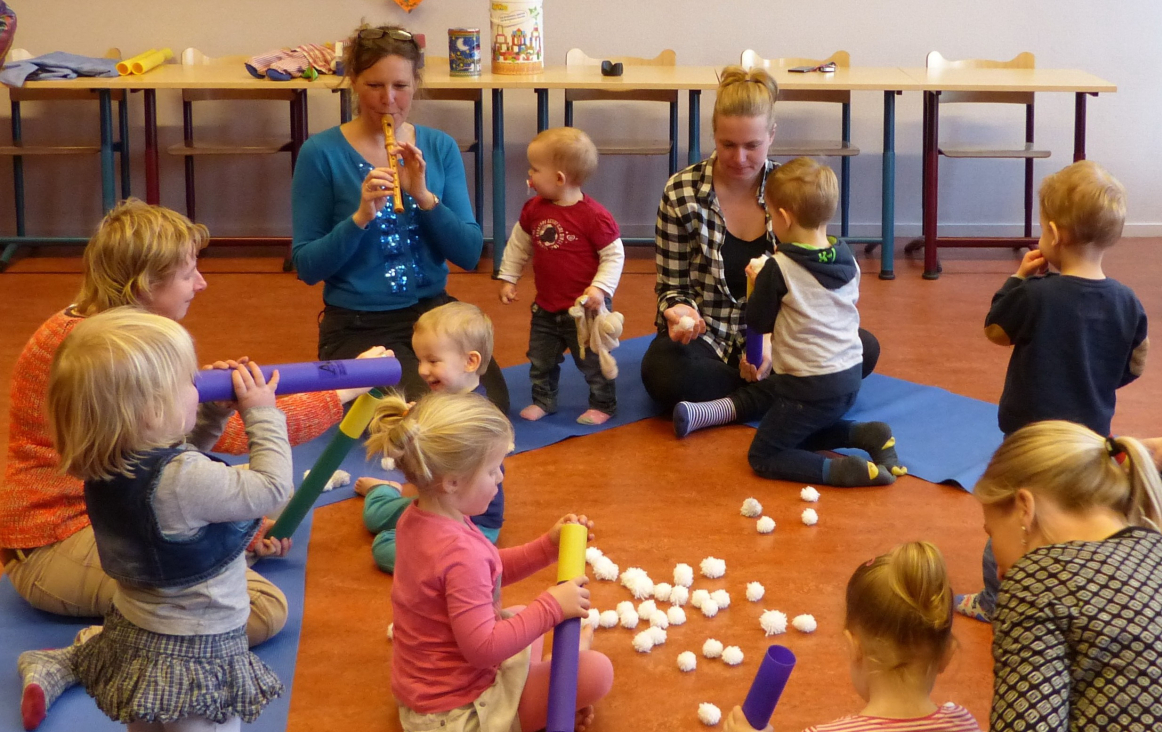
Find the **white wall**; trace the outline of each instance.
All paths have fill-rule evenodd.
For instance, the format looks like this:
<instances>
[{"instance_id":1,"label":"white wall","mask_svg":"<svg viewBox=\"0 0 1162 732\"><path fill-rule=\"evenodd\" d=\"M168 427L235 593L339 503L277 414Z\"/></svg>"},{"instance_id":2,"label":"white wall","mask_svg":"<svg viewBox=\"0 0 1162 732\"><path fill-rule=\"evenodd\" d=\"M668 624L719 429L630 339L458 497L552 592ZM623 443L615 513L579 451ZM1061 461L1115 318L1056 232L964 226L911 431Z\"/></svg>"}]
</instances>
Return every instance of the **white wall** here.
<instances>
[{"instance_id":1,"label":"white wall","mask_svg":"<svg viewBox=\"0 0 1162 732\"><path fill-rule=\"evenodd\" d=\"M1090 99L1088 156L1105 164L1129 188L1128 235L1162 235L1162 200L1158 198L1162 137L1157 130L1162 114L1162 57L1151 51L1162 29L1162 4L1152 0L1098 3L1087 0L982 0L971 4L927 0L799 2L780 0L545 0L544 42L549 63L562 63L567 49L580 46L591 55L652 55L667 47L677 50L679 63L726 65L748 47L766 56L825 56L837 49L848 49L855 65L920 67L928 50L939 50L948 58L1009 58L1026 49L1035 53L1039 67L1082 68L1117 84L1119 93ZM442 56L448 27L488 27L488 0L427 0L409 16L389 0L204 0L194 3L135 0L10 0L19 17L16 45L37 53L60 49L95 56L116 45L128 56L152 46L197 47L209 55L254 54L278 46L341 38L361 21L398 22L429 37L429 52ZM284 235L289 233L289 157L199 160L198 216L217 235ZM949 231L1014 232L1021 218L1021 163L1014 161L944 161L940 216ZM99 174L93 160L36 159L27 161L30 234L63 235L88 233L100 215ZM651 234L655 207L667 173L665 159L605 158L588 190L611 209L627 235ZM881 93L858 93L854 103L853 138L864 153L854 160L853 219L856 234L878 232L882 103ZM920 215L920 94L900 97L897 106L897 233L916 234ZM524 145L535 132L535 96L530 92L506 93L508 223L512 223L524 198ZM1042 95L1037 104L1037 141L1054 155L1036 164L1038 178L1072 161L1073 95ZM942 139L993 144L1020 141L1023 129L1021 112L1015 109L990 114L949 109L942 117ZM286 113L243 111L235 104L198 116L199 134L210 140L283 133ZM665 112L633 112L621 105L578 113L578 124L598 136L635 137L665 134ZM24 136L94 140L96 111L46 117L28 109ZM838 128L838 113L786 105L780 112L780 135L819 137ZM181 141L181 99L175 92L158 94L161 147ZM470 133L470 117L453 108L419 104L415 119L458 133ZM162 153L162 203L184 211L181 159ZM143 197L141 99L132 96L133 192ZM318 132L338 121L337 96L312 92L311 130ZM14 232L10 166L0 162L0 232ZM709 113L714 95L704 94L703 151L710 150ZM681 162L686 160L686 99L682 99ZM552 95L552 122L562 122L561 98Z\"/></svg>"}]
</instances>

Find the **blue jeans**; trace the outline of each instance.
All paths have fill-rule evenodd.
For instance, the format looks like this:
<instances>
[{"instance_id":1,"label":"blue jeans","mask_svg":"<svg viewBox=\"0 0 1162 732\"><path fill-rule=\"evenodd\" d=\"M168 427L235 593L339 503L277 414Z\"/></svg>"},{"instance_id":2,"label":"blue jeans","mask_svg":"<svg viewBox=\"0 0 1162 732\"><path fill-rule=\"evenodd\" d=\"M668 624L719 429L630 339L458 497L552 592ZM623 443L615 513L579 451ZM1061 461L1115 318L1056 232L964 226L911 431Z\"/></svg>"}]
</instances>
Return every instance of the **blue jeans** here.
<instances>
[{"instance_id":1,"label":"blue jeans","mask_svg":"<svg viewBox=\"0 0 1162 732\"><path fill-rule=\"evenodd\" d=\"M763 478L823 484L826 458L814 451L849 447L852 422L841 419L855 402L858 391L818 401L799 401L771 392L772 404L761 421L749 450L748 459L753 470Z\"/></svg>"},{"instance_id":2,"label":"blue jeans","mask_svg":"<svg viewBox=\"0 0 1162 732\"><path fill-rule=\"evenodd\" d=\"M532 384L532 402L547 413L556 413L560 368L566 349L572 354L572 359L590 387L589 407L610 415L616 414L615 382L602 375L598 355L588 348L584 358L579 357L580 349L575 321L567 311L553 312L546 311L534 303L532 309L528 357L530 364L529 378ZM611 307L611 301L607 298L607 307Z\"/></svg>"}]
</instances>

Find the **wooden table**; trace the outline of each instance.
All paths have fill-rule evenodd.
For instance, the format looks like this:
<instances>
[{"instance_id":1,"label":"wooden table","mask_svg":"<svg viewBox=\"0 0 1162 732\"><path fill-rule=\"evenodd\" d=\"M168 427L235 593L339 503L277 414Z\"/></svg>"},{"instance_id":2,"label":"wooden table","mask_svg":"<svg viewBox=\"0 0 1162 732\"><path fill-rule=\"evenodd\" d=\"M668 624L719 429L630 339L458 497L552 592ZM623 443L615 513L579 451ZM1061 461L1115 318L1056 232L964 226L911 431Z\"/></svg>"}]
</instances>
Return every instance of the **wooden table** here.
<instances>
[{"instance_id":1,"label":"wooden table","mask_svg":"<svg viewBox=\"0 0 1162 732\"><path fill-rule=\"evenodd\" d=\"M936 170L939 164L938 123L937 105L940 92L1066 92L1075 94L1074 133L1074 162L1085 159L1087 96L1117 92L1117 86L1085 71L1058 69L959 69L931 70L924 68L901 69L918 83L925 96L923 155L926 181L936 181L937 177L926 172ZM937 193L935 184L923 186L923 235L925 255L924 278L931 279L939 278L938 246L967 247L998 246L1031 246L1037 239L1024 237L937 237L936 209L932 203Z\"/></svg>"}]
</instances>

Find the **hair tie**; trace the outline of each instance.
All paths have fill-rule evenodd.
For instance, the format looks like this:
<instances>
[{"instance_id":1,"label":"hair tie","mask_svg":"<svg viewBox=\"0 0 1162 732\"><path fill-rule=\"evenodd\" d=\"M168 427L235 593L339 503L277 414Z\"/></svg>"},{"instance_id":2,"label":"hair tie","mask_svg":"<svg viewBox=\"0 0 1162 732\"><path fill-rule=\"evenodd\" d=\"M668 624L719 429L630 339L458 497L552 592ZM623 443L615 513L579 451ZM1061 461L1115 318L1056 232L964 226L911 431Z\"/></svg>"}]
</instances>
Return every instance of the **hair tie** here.
<instances>
[{"instance_id":1,"label":"hair tie","mask_svg":"<svg viewBox=\"0 0 1162 732\"><path fill-rule=\"evenodd\" d=\"M1123 447L1112 437L1105 437L1105 444L1108 455L1119 465L1123 465L1128 458L1128 455Z\"/></svg>"},{"instance_id":2,"label":"hair tie","mask_svg":"<svg viewBox=\"0 0 1162 732\"><path fill-rule=\"evenodd\" d=\"M405 407L405 408L400 414L400 419L404 418L408 415L410 411L410 407Z\"/></svg>"}]
</instances>

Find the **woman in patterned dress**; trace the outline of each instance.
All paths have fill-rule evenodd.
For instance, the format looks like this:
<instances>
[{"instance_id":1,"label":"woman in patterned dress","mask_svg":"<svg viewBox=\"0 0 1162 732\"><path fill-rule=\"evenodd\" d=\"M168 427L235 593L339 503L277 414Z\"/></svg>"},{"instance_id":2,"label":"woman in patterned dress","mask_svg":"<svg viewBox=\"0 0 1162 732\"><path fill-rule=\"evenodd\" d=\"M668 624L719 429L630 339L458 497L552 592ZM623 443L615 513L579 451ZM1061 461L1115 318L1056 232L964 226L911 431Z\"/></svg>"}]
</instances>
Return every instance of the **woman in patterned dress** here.
<instances>
[{"instance_id":1,"label":"woman in patterned dress","mask_svg":"<svg viewBox=\"0 0 1162 732\"><path fill-rule=\"evenodd\" d=\"M1153 730L1162 728L1162 535L1157 531L1162 513L1162 481L1147 449L1134 438L1104 438L1084 427L1060 420L1032 424L1015 432L1001 445L974 491L983 506L985 527L992 540L1002 581L993 618L994 694L991 716L991 731L1066 732Z\"/></svg>"}]
</instances>

